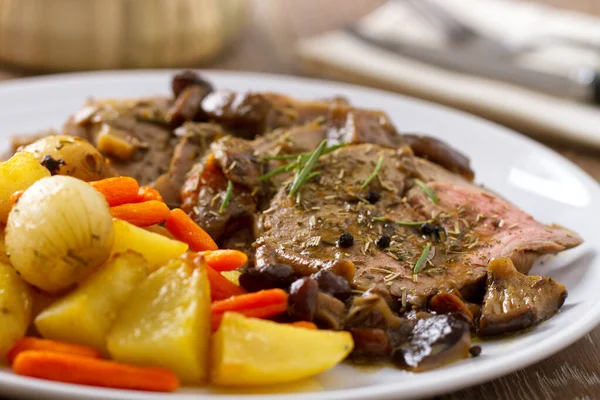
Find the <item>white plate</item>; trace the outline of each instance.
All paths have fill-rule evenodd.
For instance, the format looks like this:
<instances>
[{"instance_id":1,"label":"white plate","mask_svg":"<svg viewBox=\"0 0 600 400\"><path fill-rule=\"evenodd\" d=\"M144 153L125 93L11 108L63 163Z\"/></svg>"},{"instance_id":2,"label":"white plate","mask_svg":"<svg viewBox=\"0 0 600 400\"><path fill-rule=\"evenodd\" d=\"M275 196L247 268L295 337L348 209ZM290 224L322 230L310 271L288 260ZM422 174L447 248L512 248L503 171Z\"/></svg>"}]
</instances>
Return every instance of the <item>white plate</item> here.
<instances>
[{"instance_id":1,"label":"white plate","mask_svg":"<svg viewBox=\"0 0 600 400\"><path fill-rule=\"evenodd\" d=\"M355 368L349 365L343 365L309 380L285 387L248 391L219 391L207 388L186 388L172 395L113 390L63 384L14 376L8 369L0 369L0 393L27 397L99 399L201 399L266 398L267 394L286 399L404 399L439 394L483 382L504 375L540 360L566 347L594 328L600 321L600 297L597 292L600 281L600 260L596 250L600 248L598 206L600 202L600 189L596 182L571 163L538 143L499 126L454 110L409 98L374 90L322 81L254 74L209 72L205 74L217 87L238 90L276 91L307 99L341 94L348 97L354 105L385 110L391 116L399 130L423 132L440 137L462 150L472 159L478 181L499 192L544 223L555 222L579 231L587 242L583 245L537 265L532 272L550 276L565 284L569 290L569 296L562 310L556 317L521 336L485 343L481 357L459 362L444 368L421 374L413 374L392 368ZM121 72L67 75L16 81L0 85L0 139L5 144L9 135L20 132L32 132L49 127L59 127L67 115L78 109L87 97L130 97L169 93L169 84L172 71Z\"/></svg>"}]
</instances>

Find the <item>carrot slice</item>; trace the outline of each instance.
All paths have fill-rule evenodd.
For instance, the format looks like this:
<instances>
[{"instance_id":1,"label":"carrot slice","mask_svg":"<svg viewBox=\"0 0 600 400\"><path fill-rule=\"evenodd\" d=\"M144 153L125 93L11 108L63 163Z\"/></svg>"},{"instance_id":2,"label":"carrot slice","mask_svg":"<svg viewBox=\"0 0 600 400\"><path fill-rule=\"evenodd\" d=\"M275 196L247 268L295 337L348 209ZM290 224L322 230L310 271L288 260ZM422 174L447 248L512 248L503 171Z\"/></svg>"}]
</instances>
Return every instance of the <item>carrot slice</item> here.
<instances>
[{"instance_id":1,"label":"carrot slice","mask_svg":"<svg viewBox=\"0 0 600 400\"><path fill-rule=\"evenodd\" d=\"M203 256L207 264L216 271L231 271L241 267L246 264L248 260L248 256L244 253L238 250L224 249L219 250L210 250L198 253L198 254Z\"/></svg>"},{"instance_id":2,"label":"carrot slice","mask_svg":"<svg viewBox=\"0 0 600 400\"><path fill-rule=\"evenodd\" d=\"M212 301L216 301L225 299L229 298L233 296L241 295L247 293L244 289L238 286L233 283L209 266L206 266L208 280L210 285L211 299Z\"/></svg>"},{"instance_id":3,"label":"carrot slice","mask_svg":"<svg viewBox=\"0 0 600 400\"><path fill-rule=\"evenodd\" d=\"M39 338L33 337L23 337L22 339L18 340L12 348L8 352L6 357L9 363L12 364L17 355L25 351L34 350L39 350L76 355L93 358L101 358L100 353L92 347Z\"/></svg>"},{"instance_id":4,"label":"carrot slice","mask_svg":"<svg viewBox=\"0 0 600 400\"><path fill-rule=\"evenodd\" d=\"M170 214L165 223L165 227L171 232L175 238L188 244L193 251L217 250L219 248L209 234L207 233L199 226L182 210L177 208L170 211Z\"/></svg>"},{"instance_id":5,"label":"carrot slice","mask_svg":"<svg viewBox=\"0 0 600 400\"><path fill-rule=\"evenodd\" d=\"M178 378L174 373L166 369L141 367L105 360L84 357L76 355L35 350L30 350L18 354L12 366L16 374L61 382L114 388L165 392L175 391L179 386Z\"/></svg>"},{"instance_id":6,"label":"carrot slice","mask_svg":"<svg viewBox=\"0 0 600 400\"><path fill-rule=\"evenodd\" d=\"M138 182L133 178L124 176L118 177L108 178L97 181L90 182L90 184L97 190L104 195L110 207L122 205L123 204L136 202L138 198L138 193L140 188Z\"/></svg>"},{"instance_id":7,"label":"carrot slice","mask_svg":"<svg viewBox=\"0 0 600 400\"><path fill-rule=\"evenodd\" d=\"M302 328L314 330L316 330L319 328L313 322L305 321L296 321L298 322L293 322L289 324L292 325L292 326Z\"/></svg>"},{"instance_id":8,"label":"carrot slice","mask_svg":"<svg viewBox=\"0 0 600 400\"><path fill-rule=\"evenodd\" d=\"M163 201L163 199L159 191L149 186L142 186L139 188L138 195L138 201L145 201L154 200Z\"/></svg>"},{"instance_id":9,"label":"carrot slice","mask_svg":"<svg viewBox=\"0 0 600 400\"><path fill-rule=\"evenodd\" d=\"M286 311L288 307L288 294L284 291L280 289L270 289L257 292L234 296L230 298L211 303L211 326L213 330L217 329L225 312L237 312L249 317L260 318L268 318L282 313Z\"/></svg>"},{"instance_id":10,"label":"carrot slice","mask_svg":"<svg viewBox=\"0 0 600 400\"><path fill-rule=\"evenodd\" d=\"M17 202L24 192L24 190L19 190L15 192L9 197L11 207L13 207Z\"/></svg>"},{"instance_id":11,"label":"carrot slice","mask_svg":"<svg viewBox=\"0 0 600 400\"><path fill-rule=\"evenodd\" d=\"M155 200L151 200L140 203L124 204L110 208L111 215L115 218L121 219L139 227L143 227L163 223L169 216L169 208L165 203Z\"/></svg>"}]
</instances>

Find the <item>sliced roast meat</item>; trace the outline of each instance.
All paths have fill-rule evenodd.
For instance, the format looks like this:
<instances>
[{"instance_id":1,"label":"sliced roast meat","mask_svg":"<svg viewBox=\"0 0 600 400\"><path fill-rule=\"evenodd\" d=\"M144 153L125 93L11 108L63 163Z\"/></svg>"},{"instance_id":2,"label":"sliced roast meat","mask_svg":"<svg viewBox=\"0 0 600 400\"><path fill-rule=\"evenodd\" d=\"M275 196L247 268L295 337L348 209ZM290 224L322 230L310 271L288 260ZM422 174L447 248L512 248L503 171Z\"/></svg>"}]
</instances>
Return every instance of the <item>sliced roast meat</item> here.
<instances>
[{"instance_id":1,"label":"sliced roast meat","mask_svg":"<svg viewBox=\"0 0 600 400\"><path fill-rule=\"evenodd\" d=\"M283 184L271 203L270 212L262 216L264 232L258 240L259 245L266 248L256 253L257 265L263 257L291 265L300 275L314 273L314 268L334 262L347 261L355 266L354 286L364 290L373 287L385 288L404 305L426 308L428 298L441 291L457 290L468 301L485 285L487 263L492 257L508 254L520 259L522 269L529 269L531 259L545 252L555 252L578 245L582 239L566 229L545 227L517 208L438 166L405 153L372 145L355 145L345 147L322 157L315 169L321 176L304 184L295 198L289 198L289 183ZM439 201L435 205L415 178L423 176L419 166L426 164L430 170L439 169L439 178L452 177L447 181L427 182ZM426 221L442 229L440 239L422 233L419 228ZM353 238L350 247L340 246L338 239L343 233ZM371 191L379 192L379 199L375 204L365 200L365 194ZM382 248L376 244L383 234L390 238L389 246ZM375 177L371 179L381 158L382 164ZM504 219L504 223L494 224L495 218ZM522 230L516 229L514 223L523 224ZM303 269L307 265L313 265L312 269Z\"/></svg>"},{"instance_id":2,"label":"sliced roast meat","mask_svg":"<svg viewBox=\"0 0 600 400\"><path fill-rule=\"evenodd\" d=\"M471 343L470 324L459 314L444 314L418 320L411 334L410 340L394 351L393 358L395 362L414 372L420 372L434 369L462 359L468 358Z\"/></svg>"},{"instance_id":3,"label":"sliced roast meat","mask_svg":"<svg viewBox=\"0 0 600 400\"><path fill-rule=\"evenodd\" d=\"M484 269L490 259L500 257L510 257L520 272L527 273L536 258L543 254L556 253L579 245L583 241L579 235L567 229L554 225L547 226L536 221L529 215L515 206L473 185L469 186L463 183L458 186L455 181L450 182L436 181L427 183L430 189L434 191L439 202L435 205L420 188L414 187L407 194L408 201L421 214L422 218L431 218L436 220L442 225L447 227L448 245L458 251L468 250L468 254L458 257L461 261L472 265L476 268Z\"/></svg>"},{"instance_id":4,"label":"sliced roast meat","mask_svg":"<svg viewBox=\"0 0 600 400\"><path fill-rule=\"evenodd\" d=\"M79 112L73 115L66 123L63 128L63 134L82 137L94 144L110 161L113 168L118 175L127 175L135 178L142 184L149 184L166 171L171 159L176 141L167 125L167 111L171 103L171 99L163 98L153 98L136 100L92 100Z\"/></svg>"},{"instance_id":5,"label":"sliced roast meat","mask_svg":"<svg viewBox=\"0 0 600 400\"><path fill-rule=\"evenodd\" d=\"M169 206L173 207L177 207L181 204L180 191L187 178L188 174L199 160L205 156L211 143L218 138L226 135L219 125L206 123L196 123L188 122L176 130L176 134L179 140L173 151L173 155L170 162L168 171L157 179L154 183L154 187L158 190Z\"/></svg>"},{"instance_id":6,"label":"sliced roast meat","mask_svg":"<svg viewBox=\"0 0 600 400\"><path fill-rule=\"evenodd\" d=\"M443 167L452 172L460 175L470 181L474 180L474 172L471 168L469 159L464 155L446 143L433 137L424 135L408 134L403 134L402 136L406 144L411 147L416 156L426 159Z\"/></svg>"},{"instance_id":7,"label":"sliced roast meat","mask_svg":"<svg viewBox=\"0 0 600 400\"><path fill-rule=\"evenodd\" d=\"M548 277L536 276L527 276L517 271L511 260L507 258L500 258L490 261L488 268L487 289L484 299L478 332L480 336L491 336L509 333L521 330L552 317L561 308L567 296L567 291L565 286Z\"/></svg>"},{"instance_id":8,"label":"sliced roast meat","mask_svg":"<svg viewBox=\"0 0 600 400\"><path fill-rule=\"evenodd\" d=\"M203 229L217 241L228 231L229 225L233 222L253 215L256 210L256 202L252 194L239 184L233 184L230 198L227 205L223 207L224 198L227 194L228 180L219 166L215 157L211 152L204 163L198 163L195 168L203 168L195 171L191 177L187 179L182 189L182 198L181 209L193 217L197 222L201 222Z\"/></svg>"}]
</instances>

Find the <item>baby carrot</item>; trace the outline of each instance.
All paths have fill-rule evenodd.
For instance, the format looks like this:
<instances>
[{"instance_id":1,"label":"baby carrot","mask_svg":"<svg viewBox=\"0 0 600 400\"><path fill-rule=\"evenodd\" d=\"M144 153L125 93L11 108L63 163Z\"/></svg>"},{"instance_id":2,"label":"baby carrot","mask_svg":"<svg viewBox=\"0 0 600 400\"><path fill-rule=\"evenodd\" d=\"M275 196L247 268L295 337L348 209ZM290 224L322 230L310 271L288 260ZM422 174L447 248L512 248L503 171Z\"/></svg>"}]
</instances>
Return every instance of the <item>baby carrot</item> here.
<instances>
[{"instance_id":1,"label":"baby carrot","mask_svg":"<svg viewBox=\"0 0 600 400\"><path fill-rule=\"evenodd\" d=\"M6 357L8 362L12 364L17 355L25 351L34 350L40 350L58 353L62 353L76 355L93 358L101 358L100 354L96 349L86 346L32 337L24 337L15 343L15 344L9 351Z\"/></svg>"},{"instance_id":2,"label":"baby carrot","mask_svg":"<svg viewBox=\"0 0 600 400\"><path fill-rule=\"evenodd\" d=\"M224 249L220 250L210 250L198 253L198 254L203 256L208 266L217 271L229 271L234 270L245 265L248 260L248 256L244 253L238 250Z\"/></svg>"},{"instance_id":3,"label":"baby carrot","mask_svg":"<svg viewBox=\"0 0 600 400\"><path fill-rule=\"evenodd\" d=\"M151 200L140 203L124 204L118 206L110 207L111 215L115 218L121 219L140 227L144 227L161 223L169 217L169 208L165 203L155 200Z\"/></svg>"},{"instance_id":4,"label":"baby carrot","mask_svg":"<svg viewBox=\"0 0 600 400\"><path fill-rule=\"evenodd\" d=\"M218 272L213 269L209 266L206 266L208 280L210 285L211 299L213 301L221 300L229 298L233 296L241 295L247 293L244 289L236 285L223 276Z\"/></svg>"},{"instance_id":5,"label":"baby carrot","mask_svg":"<svg viewBox=\"0 0 600 400\"><path fill-rule=\"evenodd\" d=\"M16 374L32 377L62 382L103 387L164 392L170 392L176 390L179 386L179 381L175 374L168 370L160 368L144 368L112 361L97 359L75 355L45 351L30 350L18 354L12 366Z\"/></svg>"},{"instance_id":6,"label":"baby carrot","mask_svg":"<svg viewBox=\"0 0 600 400\"><path fill-rule=\"evenodd\" d=\"M139 188L138 195L138 201L143 201L154 200L163 201L163 199L159 191L149 186L142 186Z\"/></svg>"},{"instance_id":7,"label":"baby carrot","mask_svg":"<svg viewBox=\"0 0 600 400\"><path fill-rule=\"evenodd\" d=\"M317 325L312 322L306 321L296 321L298 322L294 322L290 323L291 326L308 329L315 330L319 329L315 326Z\"/></svg>"},{"instance_id":8,"label":"baby carrot","mask_svg":"<svg viewBox=\"0 0 600 400\"><path fill-rule=\"evenodd\" d=\"M193 251L217 250L218 247L212 238L199 226L182 210L177 208L170 211L170 214L165 223L165 227L171 232L175 238L188 244Z\"/></svg>"},{"instance_id":9,"label":"baby carrot","mask_svg":"<svg viewBox=\"0 0 600 400\"><path fill-rule=\"evenodd\" d=\"M230 298L211 303L211 325L213 330L217 329L225 312L237 312L249 317L260 318L268 318L282 313L286 311L288 307L288 296L286 292L280 289L270 289L257 292L234 296Z\"/></svg>"},{"instance_id":10,"label":"baby carrot","mask_svg":"<svg viewBox=\"0 0 600 400\"><path fill-rule=\"evenodd\" d=\"M24 192L24 190L18 190L11 195L9 199L10 199L10 204L12 208L17 202Z\"/></svg>"},{"instance_id":11,"label":"baby carrot","mask_svg":"<svg viewBox=\"0 0 600 400\"><path fill-rule=\"evenodd\" d=\"M104 195L110 207L122 205L123 204L136 202L138 198L138 193L140 189L138 182L134 178L122 176L120 177L108 178L97 181L90 182L90 184L97 190Z\"/></svg>"}]
</instances>

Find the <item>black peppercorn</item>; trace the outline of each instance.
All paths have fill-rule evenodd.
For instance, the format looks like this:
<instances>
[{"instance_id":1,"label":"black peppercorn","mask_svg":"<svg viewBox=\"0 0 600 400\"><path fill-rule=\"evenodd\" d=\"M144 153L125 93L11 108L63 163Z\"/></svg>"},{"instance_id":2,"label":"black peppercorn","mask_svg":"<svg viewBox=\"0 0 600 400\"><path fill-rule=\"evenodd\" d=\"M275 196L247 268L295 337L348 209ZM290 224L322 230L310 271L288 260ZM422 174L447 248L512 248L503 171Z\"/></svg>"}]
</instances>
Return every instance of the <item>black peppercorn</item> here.
<instances>
[{"instance_id":1,"label":"black peppercorn","mask_svg":"<svg viewBox=\"0 0 600 400\"><path fill-rule=\"evenodd\" d=\"M347 248L351 247L354 243L354 239L353 236L349 233L345 232L340 235L340 236L338 240L338 245L343 248Z\"/></svg>"},{"instance_id":2,"label":"black peppercorn","mask_svg":"<svg viewBox=\"0 0 600 400\"><path fill-rule=\"evenodd\" d=\"M376 240L376 244L379 248L384 249L389 247L391 242L391 238L387 234L383 234Z\"/></svg>"},{"instance_id":3,"label":"black peppercorn","mask_svg":"<svg viewBox=\"0 0 600 400\"><path fill-rule=\"evenodd\" d=\"M430 235L437 231L436 230L437 226L431 223L427 222L420 226L419 230L422 235Z\"/></svg>"},{"instance_id":4,"label":"black peppercorn","mask_svg":"<svg viewBox=\"0 0 600 400\"><path fill-rule=\"evenodd\" d=\"M59 160L54 159L51 155L45 155L41 162L41 165L45 167L49 170L52 175L58 174L60 167L66 165L66 163L63 159Z\"/></svg>"},{"instance_id":5,"label":"black peppercorn","mask_svg":"<svg viewBox=\"0 0 600 400\"><path fill-rule=\"evenodd\" d=\"M469 352L470 353L472 357L478 357L481 353L482 349L481 346L477 345L470 347Z\"/></svg>"},{"instance_id":6,"label":"black peppercorn","mask_svg":"<svg viewBox=\"0 0 600 400\"><path fill-rule=\"evenodd\" d=\"M369 191L365 197L366 199L369 203L374 204L380 200L380 196L379 192L375 191Z\"/></svg>"}]
</instances>

